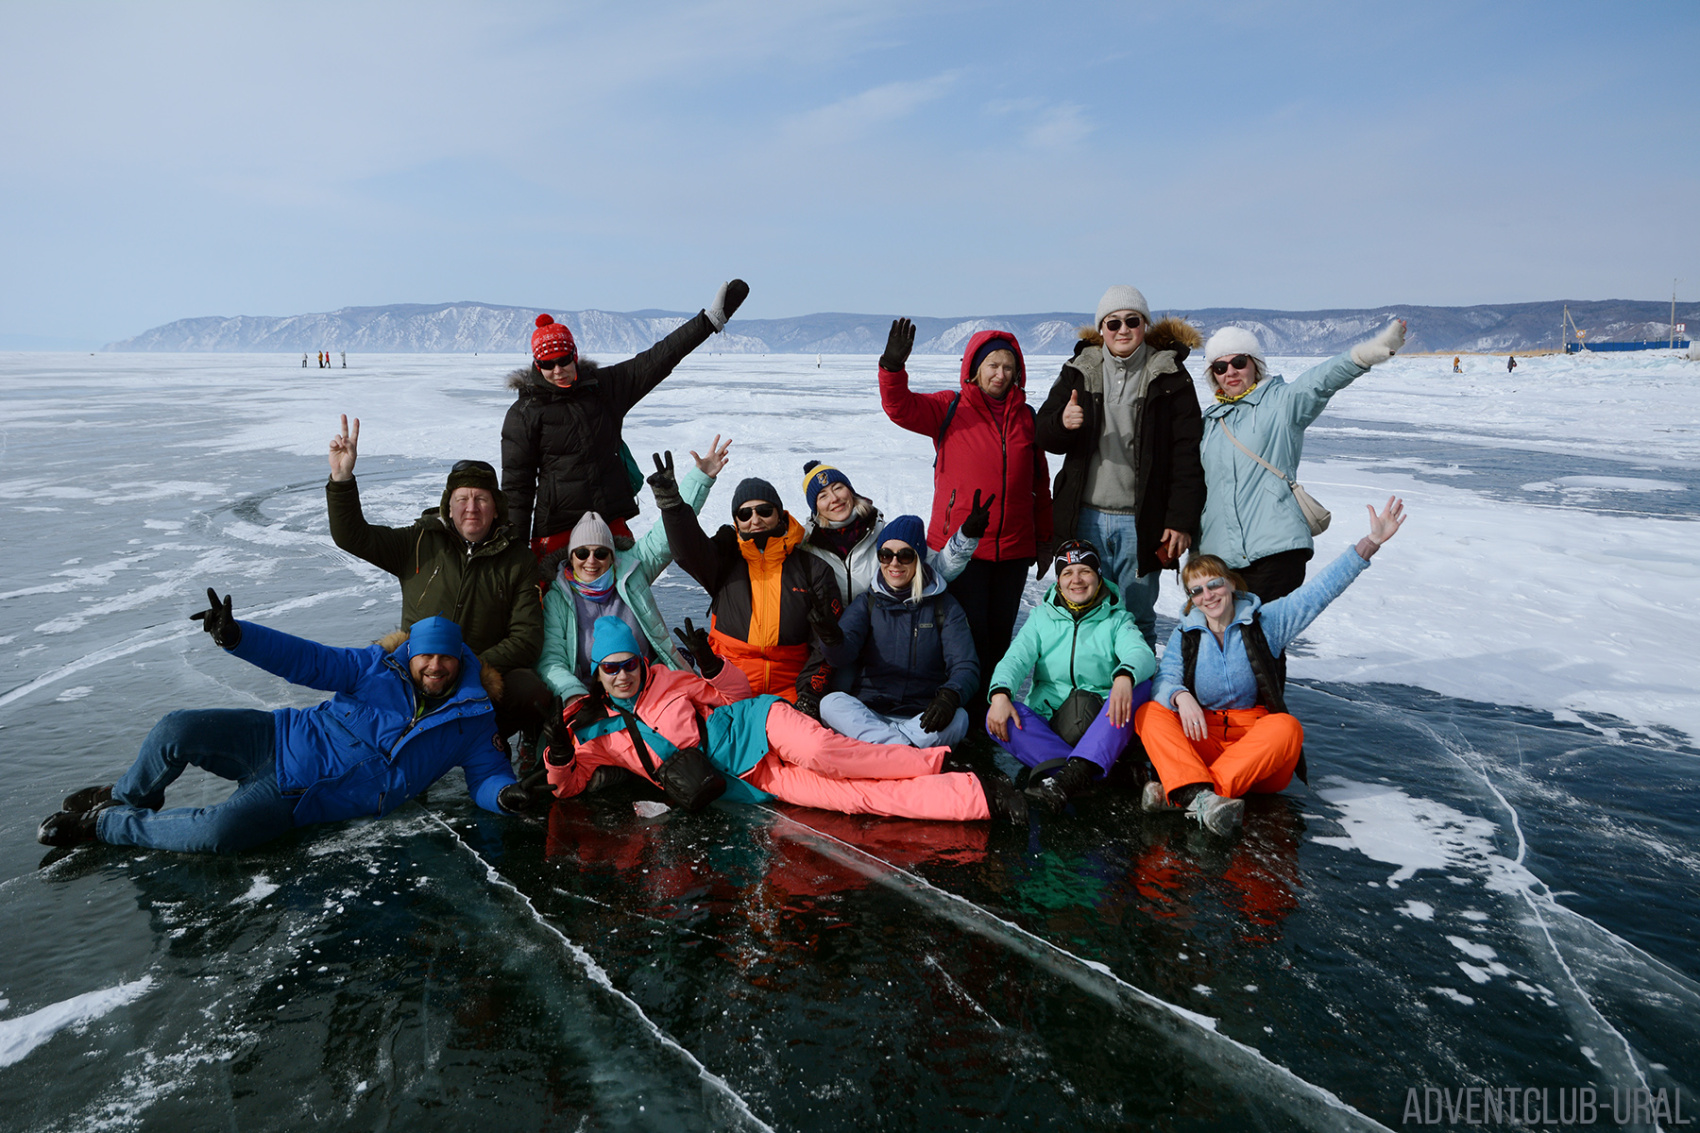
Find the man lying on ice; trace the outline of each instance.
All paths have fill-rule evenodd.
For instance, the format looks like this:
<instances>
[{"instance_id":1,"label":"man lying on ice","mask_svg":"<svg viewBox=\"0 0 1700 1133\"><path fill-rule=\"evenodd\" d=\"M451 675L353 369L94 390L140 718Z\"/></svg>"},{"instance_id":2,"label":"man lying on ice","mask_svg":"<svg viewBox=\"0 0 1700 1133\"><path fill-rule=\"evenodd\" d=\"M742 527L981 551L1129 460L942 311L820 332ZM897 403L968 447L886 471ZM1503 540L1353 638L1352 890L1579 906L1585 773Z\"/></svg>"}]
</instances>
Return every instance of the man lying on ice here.
<instances>
[{"instance_id":1,"label":"man lying on ice","mask_svg":"<svg viewBox=\"0 0 1700 1133\"><path fill-rule=\"evenodd\" d=\"M330 647L233 618L229 596L221 602L209 588L210 609L194 615L217 644L241 659L298 684L335 693L334 698L311 708L182 710L169 713L150 730L132 767L116 784L80 789L38 828L39 842L65 847L93 841L181 851L236 852L261 844L302 825L389 814L456 765L463 767L469 792L478 805L492 811L525 809L525 790L518 786L496 732L494 710L481 684L479 660L462 642L458 624L440 616L418 620L405 639L398 634L365 648ZM215 806L163 809L164 791L191 764L240 784L230 798Z\"/></svg>"}]
</instances>

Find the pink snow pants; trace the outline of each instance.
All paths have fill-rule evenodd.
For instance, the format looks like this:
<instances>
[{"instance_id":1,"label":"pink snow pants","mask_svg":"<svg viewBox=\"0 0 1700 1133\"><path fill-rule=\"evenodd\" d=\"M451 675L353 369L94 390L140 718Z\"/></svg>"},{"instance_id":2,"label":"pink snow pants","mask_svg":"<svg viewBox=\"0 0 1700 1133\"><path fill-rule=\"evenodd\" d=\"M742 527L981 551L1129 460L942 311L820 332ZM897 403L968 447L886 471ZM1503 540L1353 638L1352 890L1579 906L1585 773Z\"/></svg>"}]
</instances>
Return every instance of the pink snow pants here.
<instances>
[{"instance_id":1,"label":"pink snow pants","mask_svg":"<svg viewBox=\"0 0 1700 1133\"><path fill-rule=\"evenodd\" d=\"M788 803L834 811L933 820L984 820L991 816L978 777L968 773L939 773L948 747L919 749L906 745L877 745L851 739L828 729L787 703L774 704L766 720L770 753L742 778L749 784Z\"/></svg>"}]
</instances>

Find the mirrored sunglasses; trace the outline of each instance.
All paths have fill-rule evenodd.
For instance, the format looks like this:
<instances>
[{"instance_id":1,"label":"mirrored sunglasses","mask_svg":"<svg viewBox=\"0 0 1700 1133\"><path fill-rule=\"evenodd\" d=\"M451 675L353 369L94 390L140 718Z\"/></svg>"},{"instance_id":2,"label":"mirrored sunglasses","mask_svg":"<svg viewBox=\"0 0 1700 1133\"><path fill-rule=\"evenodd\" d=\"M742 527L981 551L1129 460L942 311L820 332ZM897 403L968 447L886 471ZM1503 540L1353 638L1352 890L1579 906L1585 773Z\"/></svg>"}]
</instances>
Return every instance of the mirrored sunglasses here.
<instances>
[{"instance_id":1,"label":"mirrored sunglasses","mask_svg":"<svg viewBox=\"0 0 1700 1133\"><path fill-rule=\"evenodd\" d=\"M637 670L642 663L641 659L635 655L623 661L604 661L599 663L598 667L603 674L613 676Z\"/></svg>"},{"instance_id":2,"label":"mirrored sunglasses","mask_svg":"<svg viewBox=\"0 0 1700 1133\"><path fill-rule=\"evenodd\" d=\"M1201 585L1186 588L1186 594L1189 599L1196 599L1207 590L1213 592L1221 590L1229 585L1226 579L1218 577L1210 579Z\"/></svg>"}]
</instances>

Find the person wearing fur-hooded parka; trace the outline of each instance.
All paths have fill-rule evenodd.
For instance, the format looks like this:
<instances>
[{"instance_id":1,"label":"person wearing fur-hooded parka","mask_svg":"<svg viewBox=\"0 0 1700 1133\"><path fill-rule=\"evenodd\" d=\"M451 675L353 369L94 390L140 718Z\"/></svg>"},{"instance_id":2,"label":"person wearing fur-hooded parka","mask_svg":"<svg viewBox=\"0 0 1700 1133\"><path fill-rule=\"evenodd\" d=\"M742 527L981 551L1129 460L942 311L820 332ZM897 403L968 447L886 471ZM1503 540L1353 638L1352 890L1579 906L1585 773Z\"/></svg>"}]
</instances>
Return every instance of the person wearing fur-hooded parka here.
<instances>
[{"instance_id":1,"label":"person wearing fur-hooded parka","mask_svg":"<svg viewBox=\"0 0 1700 1133\"><path fill-rule=\"evenodd\" d=\"M506 384L517 392L502 427L502 485L514 526L540 558L553 551L586 511L598 511L618 535L629 535L624 522L639 512L635 491L642 478L632 476L622 456L624 415L668 376L685 357L723 327L747 295L749 286L738 279L721 286L713 304L641 354L605 367L580 357L570 330L547 315L539 316L532 340L534 364L509 374Z\"/></svg>"},{"instance_id":2,"label":"person wearing fur-hooded parka","mask_svg":"<svg viewBox=\"0 0 1700 1133\"><path fill-rule=\"evenodd\" d=\"M1095 327L1083 328L1072 359L1064 364L1036 418L1040 446L1065 458L1052 487L1058 539L1086 538L1099 547L1107 577L1115 582L1149 646L1155 642L1154 602L1160 570L1178 559L1198 536L1205 499L1205 480L1199 454L1202 423L1196 390L1182 361L1203 341L1195 327L1172 317L1153 324L1142 293L1122 284L1109 289L1100 303Z\"/></svg>"}]
</instances>

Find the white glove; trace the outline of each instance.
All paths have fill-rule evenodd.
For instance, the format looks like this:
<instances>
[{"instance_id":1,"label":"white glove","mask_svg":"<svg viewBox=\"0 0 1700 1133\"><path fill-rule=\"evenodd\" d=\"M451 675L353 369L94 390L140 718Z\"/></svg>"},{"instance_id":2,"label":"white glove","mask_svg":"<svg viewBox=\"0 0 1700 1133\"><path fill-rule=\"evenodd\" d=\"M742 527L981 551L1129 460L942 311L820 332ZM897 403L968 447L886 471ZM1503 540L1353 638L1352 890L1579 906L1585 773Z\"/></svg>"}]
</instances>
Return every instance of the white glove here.
<instances>
[{"instance_id":1,"label":"white glove","mask_svg":"<svg viewBox=\"0 0 1700 1133\"><path fill-rule=\"evenodd\" d=\"M1375 337L1352 347L1349 354L1352 362L1367 369L1389 359L1404 345L1406 325L1404 320L1395 320Z\"/></svg>"},{"instance_id":2,"label":"white glove","mask_svg":"<svg viewBox=\"0 0 1700 1133\"><path fill-rule=\"evenodd\" d=\"M740 279L734 279L721 285L711 305L704 310L716 332L723 330L727 322L749 294L749 285Z\"/></svg>"}]
</instances>

